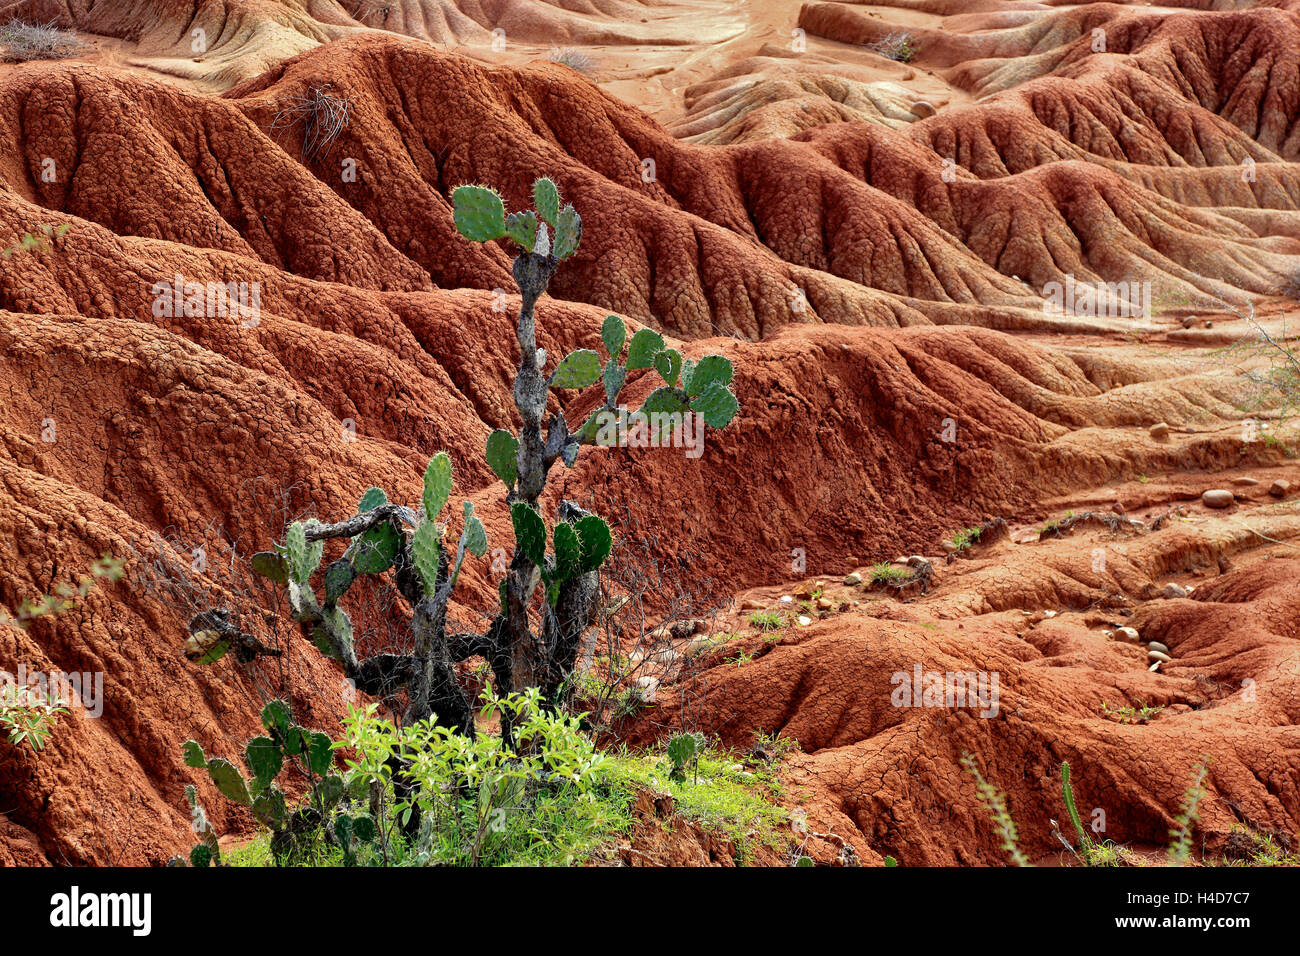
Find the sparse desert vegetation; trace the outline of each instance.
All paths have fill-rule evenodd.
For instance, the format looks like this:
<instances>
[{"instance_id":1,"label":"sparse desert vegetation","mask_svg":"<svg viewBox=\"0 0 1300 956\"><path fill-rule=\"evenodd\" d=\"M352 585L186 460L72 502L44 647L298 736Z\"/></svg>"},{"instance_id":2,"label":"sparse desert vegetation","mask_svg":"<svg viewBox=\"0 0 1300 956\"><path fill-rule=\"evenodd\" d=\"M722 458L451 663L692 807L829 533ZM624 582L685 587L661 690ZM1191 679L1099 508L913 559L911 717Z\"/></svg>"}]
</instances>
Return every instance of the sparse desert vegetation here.
<instances>
[{"instance_id":1,"label":"sparse desert vegetation","mask_svg":"<svg viewBox=\"0 0 1300 956\"><path fill-rule=\"evenodd\" d=\"M197 929L258 903L310 945L321 899L343 900L334 923L364 923L402 946L416 937L400 891L378 903L352 891L360 870L494 867L494 905L521 897L509 867L874 867L886 902L926 889L893 868L1042 867L1027 896L1006 891L1014 876L969 877L970 893L923 897L953 926L1007 907L1092 934L1101 920L1208 916L1153 901L1158 867L1213 873L1225 888L1297 862L1300 572L1300 249L1294 238L1300 179L1293 78L1300 63L1300 11L1281 5L849 3L473 2L8 4L0 31L0 577L0 867L171 867L153 912ZM1093 875L1120 903L1062 895L1058 867L1126 871ZM20 913L91 879L61 880L33 904L25 875L5 898ZM222 905L195 881L235 879ZM253 868L293 869L261 892Z\"/></svg>"}]
</instances>

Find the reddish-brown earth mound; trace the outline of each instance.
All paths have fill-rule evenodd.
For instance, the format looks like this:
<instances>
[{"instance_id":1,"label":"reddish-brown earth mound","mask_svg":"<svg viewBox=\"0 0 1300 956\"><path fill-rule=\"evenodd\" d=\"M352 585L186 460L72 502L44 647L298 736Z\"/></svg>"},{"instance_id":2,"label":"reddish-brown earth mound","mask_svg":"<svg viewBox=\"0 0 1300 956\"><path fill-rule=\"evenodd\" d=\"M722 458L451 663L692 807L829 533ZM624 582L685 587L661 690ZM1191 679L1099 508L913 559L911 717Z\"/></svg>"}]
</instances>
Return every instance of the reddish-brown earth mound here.
<instances>
[{"instance_id":1,"label":"reddish-brown earth mound","mask_svg":"<svg viewBox=\"0 0 1300 956\"><path fill-rule=\"evenodd\" d=\"M72 226L46 253L19 252L0 263L0 502L0 603L10 607L79 573L104 551L127 558L126 579L94 591L80 610L0 634L0 668L103 672L104 716L69 715L41 754L0 743L0 862L159 863L189 843L180 743L190 736L229 756L255 731L258 700L286 690L278 666L195 668L181 654L184 627L198 602L240 602L220 559L265 548L294 516L348 513L370 484L414 502L428 457L446 447L496 546L510 541L509 523L480 449L492 428L512 426L515 352L507 249L469 245L453 231L449 193L460 182L496 183L517 207L535 175L552 175L584 217L583 243L540 306L541 343L553 357L597 341L609 309L664 331L692 355L723 350L735 361L742 415L695 460L664 449L590 452L551 489L653 530L655 555L720 582L725 595L790 579L792 551L835 580L862 564L935 549L952 532L997 515L1018 522L1121 501L1129 513L1189 501L1230 475L1298 479L1280 444L1241 437L1252 388L1216 348L1252 332L1241 304L1254 297L1266 328L1279 331L1300 261L1292 90L1271 71L1293 69L1300 19L1288 10L1158 14L1104 4L1063 11L1010 3L996 15L958 4L898 11L954 22L942 44L918 26L924 82L955 91L934 116L899 115L905 66L859 51L831 61L863 12L843 3L785 10L784 36L799 20L822 62L761 53L764 35L733 43L735 68L691 77L674 133L563 65L497 66L341 21L333 3L147 4L132 22L105 6L27 3L2 7L177 58L175 22L211 18L233 73L155 75L94 60L0 67L0 217L6 246L45 223ZM741 667L708 657L700 727L742 746L756 730L787 733L803 745L787 768L819 830L843 836L865 861L999 862L997 842L957 761L969 749L1008 796L1028 849L1047 854L1058 763L1071 760L1081 804L1108 810L1111 839L1160 844L1199 755L1212 756L1205 827L1216 842L1233 822L1294 833L1300 816L1294 687L1296 577L1292 543L1300 534L1293 497L1272 505L1260 490L1228 513L1139 535L1107 572L1091 571L1097 527L1031 547L1016 535L937 570L930 593L899 595L736 645L758 654ZM1001 674L1000 716L891 706L891 674L922 668ZM283 622L276 625L303 720L333 730L346 705L340 675ZM1044 286L1065 280L1152 283L1151 316L1045 313ZM259 319L157 314L158 289L182 282L258 284ZM1170 646L1175 662L1155 672L1084 619L1091 600ZM317 90L348 99L349 119L336 140L314 149L292 106ZM433 38L464 4L393 4L384 29ZM613 18L632 3L582 9L539 3L480 10L479 29L506 17ZM1154 596L1184 566L1216 575L1233 560L1251 566L1176 601ZM147 586L159 560L194 569L199 545L210 565L180 597ZM463 577L461 614L489 608L497 589L485 562ZM1153 724L1120 725L1100 711L1137 702L1168 705ZM659 704L626 733L649 742L671 709ZM201 786L218 831L248 826ZM650 16L659 43L686 31L658 6ZM1092 27L1107 29L1108 53L1087 55ZM579 394L567 410L577 419L595 400ZM543 18L540 36L575 37Z\"/></svg>"}]
</instances>

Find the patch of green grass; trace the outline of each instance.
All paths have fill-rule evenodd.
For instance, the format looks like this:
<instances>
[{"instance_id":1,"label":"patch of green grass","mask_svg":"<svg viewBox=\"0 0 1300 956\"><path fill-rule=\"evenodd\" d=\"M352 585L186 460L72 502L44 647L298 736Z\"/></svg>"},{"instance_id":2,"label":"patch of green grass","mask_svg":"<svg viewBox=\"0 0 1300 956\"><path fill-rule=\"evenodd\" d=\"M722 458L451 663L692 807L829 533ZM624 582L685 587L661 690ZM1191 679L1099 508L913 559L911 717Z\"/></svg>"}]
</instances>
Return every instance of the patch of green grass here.
<instances>
[{"instance_id":1,"label":"patch of green grass","mask_svg":"<svg viewBox=\"0 0 1300 956\"><path fill-rule=\"evenodd\" d=\"M1253 845L1245 856L1236 859L1216 861L1214 865L1250 867L1300 866L1300 854L1294 848L1290 849L1284 846L1272 835L1258 833L1239 825L1234 825L1229 834L1229 840L1239 843L1249 842Z\"/></svg>"},{"instance_id":2,"label":"patch of green grass","mask_svg":"<svg viewBox=\"0 0 1300 956\"><path fill-rule=\"evenodd\" d=\"M906 569L898 567L888 562L880 562L873 565L869 577L870 582L874 584L887 584L898 583L910 577L910 572Z\"/></svg>"},{"instance_id":3,"label":"patch of green grass","mask_svg":"<svg viewBox=\"0 0 1300 956\"><path fill-rule=\"evenodd\" d=\"M1064 513L1061 518L1048 520L1039 528L1040 535L1056 531L1060 526L1074 517L1074 513L1072 510Z\"/></svg>"},{"instance_id":4,"label":"patch of green grass","mask_svg":"<svg viewBox=\"0 0 1300 956\"><path fill-rule=\"evenodd\" d=\"M950 539L954 544L957 551L965 550L978 540L982 532L982 528L978 526L974 526L968 528L962 529L951 534Z\"/></svg>"},{"instance_id":5,"label":"patch of green grass","mask_svg":"<svg viewBox=\"0 0 1300 956\"><path fill-rule=\"evenodd\" d=\"M786 623L784 617L779 610L770 609L762 611L756 611L750 614L748 620L751 626L760 631L771 631L784 627Z\"/></svg>"},{"instance_id":6,"label":"patch of green grass","mask_svg":"<svg viewBox=\"0 0 1300 956\"><path fill-rule=\"evenodd\" d=\"M1164 709L1164 705L1148 706L1139 700L1139 707L1128 705L1117 707L1112 707L1107 703L1103 703L1101 713L1105 716L1126 724L1145 724L1154 719Z\"/></svg>"},{"instance_id":7,"label":"patch of green grass","mask_svg":"<svg viewBox=\"0 0 1300 956\"><path fill-rule=\"evenodd\" d=\"M675 781L669 778L667 761L653 754L610 753L606 769L609 786L619 788L631 798L638 790L647 787L673 795L678 815L724 833L734 842L742 857L758 845L777 847L788 841L785 831L788 821L787 811L773 802L782 794L774 769L760 766L747 769L736 754L725 750L709 750L699 759L698 780Z\"/></svg>"},{"instance_id":8,"label":"patch of green grass","mask_svg":"<svg viewBox=\"0 0 1300 956\"><path fill-rule=\"evenodd\" d=\"M726 658L726 663L732 663L739 667L756 659L754 653L741 650L733 657Z\"/></svg>"}]
</instances>

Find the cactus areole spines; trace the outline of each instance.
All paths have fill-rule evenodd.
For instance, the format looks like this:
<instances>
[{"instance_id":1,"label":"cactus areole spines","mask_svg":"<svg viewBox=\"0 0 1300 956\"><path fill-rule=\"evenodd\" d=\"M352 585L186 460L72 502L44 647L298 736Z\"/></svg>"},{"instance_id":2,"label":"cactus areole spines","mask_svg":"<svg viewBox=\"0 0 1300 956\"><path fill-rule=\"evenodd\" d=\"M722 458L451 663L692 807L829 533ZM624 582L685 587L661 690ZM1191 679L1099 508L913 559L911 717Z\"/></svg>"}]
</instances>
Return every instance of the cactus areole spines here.
<instances>
[{"instance_id":1,"label":"cactus areole spines","mask_svg":"<svg viewBox=\"0 0 1300 956\"><path fill-rule=\"evenodd\" d=\"M539 688L548 707L557 705L576 660L582 634L594 623L599 597L599 574L614 542L607 522L566 500L557 511L561 530L549 529L537 505L557 459L572 467L580 445L595 445L601 416L630 417L616 403L629 372L654 369L667 381L632 417L672 412L698 414L713 428L723 428L737 412L730 361L718 355L687 362L654 331L642 328L630 340L622 318L608 315L598 331L609 357L602 371L598 353L582 348L559 361L548 379L546 353L537 347L536 305L561 263L578 251L583 221L572 205L563 205L556 183L540 179L532 191L538 208L508 214L499 192L483 185L462 186L453 191L456 229L468 240L483 242L509 241L520 247L511 269L522 298L516 330L520 359L513 390L520 425L517 437L501 427L488 438L484 453L492 470L504 483L517 539L506 577L499 584L500 606L485 633L446 633L447 606L467 552L481 558L488 547L484 527L467 501L458 541L438 519L453 490L452 461L442 452L429 463L419 509L390 503L381 488L368 489L353 517L330 525L313 520L293 524L284 543L253 558L252 569L285 587L293 616L309 639L338 663L359 691L382 696L408 695L407 722L431 718L471 737L475 732L472 706L456 677L455 664L472 656L482 656L492 668L498 695ZM357 657L349 616L339 605L359 576L388 573L411 608L412 651ZM606 401L575 433L560 411L546 417L548 390L600 387ZM344 555L321 568L323 542L334 537L352 540ZM514 740L509 719L503 716L503 735ZM540 629L532 626L529 615L540 617Z\"/></svg>"}]
</instances>

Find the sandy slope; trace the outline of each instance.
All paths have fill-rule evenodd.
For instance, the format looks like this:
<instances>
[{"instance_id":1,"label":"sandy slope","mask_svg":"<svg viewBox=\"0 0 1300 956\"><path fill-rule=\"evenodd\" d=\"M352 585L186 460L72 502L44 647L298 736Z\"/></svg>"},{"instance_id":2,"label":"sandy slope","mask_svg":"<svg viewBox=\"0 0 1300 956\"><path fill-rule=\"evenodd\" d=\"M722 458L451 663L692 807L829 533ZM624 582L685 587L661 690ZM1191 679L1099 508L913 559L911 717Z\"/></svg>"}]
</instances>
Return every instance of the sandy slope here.
<instances>
[{"instance_id":1,"label":"sandy slope","mask_svg":"<svg viewBox=\"0 0 1300 956\"><path fill-rule=\"evenodd\" d=\"M1082 797L1108 809L1117 841L1161 844L1197 754L1213 755L1206 845L1222 847L1235 823L1294 834L1300 818L1300 743L1295 736L1295 493L1272 499L1269 482L1297 475L1295 427L1242 374L1259 356L1223 348L1252 333L1247 305L1277 335L1292 318L1300 249L1295 73L1300 17L1283 7L1230 11L995 3L605 3L391 4L384 23L365 4L153 1L126 18L109 5L23 2L0 8L82 29L97 49L71 63L0 66L0 219L7 241L46 222L73 226L53 250L0 262L0 559L0 601L10 607L106 550L131 557L127 579L63 619L0 635L0 667L103 671L108 691L104 717L70 716L40 758L0 743L0 861L159 862L187 844L179 743L192 735L231 755L255 729L254 701L288 691L307 721L332 727L345 705L337 674L283 622L250 622L289 650L294 685L273 667L193 668L179 653L184 625L198 604L241 601L219 561L177 594L148 588L145 563L265 548L292 515L340 515L372 483L413 501L428 456L447 447L495 542L509 541L508 522L479 450L492 427L511 427L512 333L493 292L509 286L506 248L470 246L452 228L449 191L463 181L497 182L516 206L534 174L552 174L585 217L583 245L542 306L541 339L551 356L595 343L609 309L662 330L692 354L722 349L736 361L743 416L696 460L650 450L588 454L556 489L653 531L655 556L717 581L722 592L772 601L810 573L828 580L898 554L931 555L953 530L997 516L1012 522L1009 538L938 570L927 595L844 594L847 604L765 642L738 613L727 624L756 659L738 668L721 649L699 662L709 686L693 719L739 746L755 731L786 731L804 745L789 771L818 827L851 843L864 861L1000 863L1002 856L957 759L969 749L1009 796L1031 851L1051 851L1055 767L1070 758ZM888 676L916 665L1000 672L1007 693L1001 719L890 706ZM191 281L259 283L261 322L154 314L152 288L178 274ZM1070 280L1151 283L1150 316L1045 313L1044 289ZM284 107L316 88L349 98L351 119L331 148L305 156L303 125L283 122ZM1089 526L1062 540L1029 541L1032 523L1117 503L1149 525L1121 533ZM1104 637L1125 621L1169 645L1175 662L1151 674L1137 648ZM886 60L861 45L905 28L921 41L911 64ZM496 582L478 565L467 572L462 615L489 608ZM540 59L555 45L590 53L597 80ZM1118 725L1101 706L1166 704L1152 724ZM1227 483L1243 496L1226 514L1197 506L1200 491ZM625 732L649 740L673 714L662 704ZM1269 419L1274 441L1242 439L1245 417ZM204 27L213 44L195 61L182 28ZM207 794L219 829L249 825ZM1197 584L1191 600L1159 598L1169 581ZM361 620L364 641L388 641L384 620ZM1148 523L1175 503L1188 514L1154 531ZM792 549L807 555L807 574L790 572ZM593 399L578 395L565 410L577 419ZM1107 53L1092 53L1093 29L1106 30ZM505 50L489 47L496 23L508 31Z\"/></svg>"}]
</instances>

